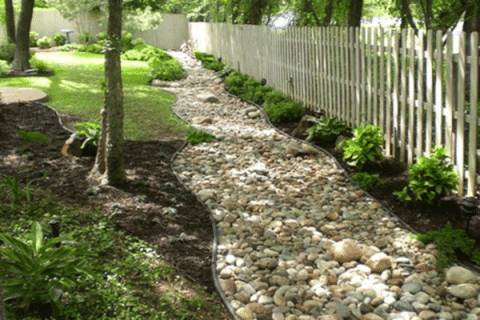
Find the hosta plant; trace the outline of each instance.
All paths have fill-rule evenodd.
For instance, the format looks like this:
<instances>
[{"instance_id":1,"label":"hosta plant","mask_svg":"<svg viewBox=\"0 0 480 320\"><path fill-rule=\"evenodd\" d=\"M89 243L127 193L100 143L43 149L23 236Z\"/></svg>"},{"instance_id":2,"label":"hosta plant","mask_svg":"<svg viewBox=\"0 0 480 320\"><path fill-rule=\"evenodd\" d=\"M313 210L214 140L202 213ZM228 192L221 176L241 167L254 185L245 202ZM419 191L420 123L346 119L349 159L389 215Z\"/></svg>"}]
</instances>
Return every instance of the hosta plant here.
<instances>
[{"instance_id":1,"label":"hosta plant","mask_svg":"<svg viewBox=\"0 0 480 320\"><path fill-rule=\"evenodd\" d=\"M392 193L404 201L408 201L412 200L412 193L416 200L420 202L435 205L439 202L442 197L450 195L456 188L458 184L458 175L454 170L453 165L448 162L447 152L447 148L443 147L436 147L430 157L419 157L417 161L409 171L409 181L408 186L401 191L397 191Z\"/></svg>"},{"instance_id":2,"label":"hosta plant","mask_svg":"<svg viewBox=\"0 0 480 320\"><path fill-rule=\"evenodd\" d=\"M366 126L360 126L355 129L353 138L345 141L345 145L343 147L344 152L343 157L344 161L346 161L348 165L356 167L358 169L362 169L367 164L373 164L381 162L385 159L382 153L382 147L384 140L383 134L381 130L378 126L374 126L368 123Z\"/></svg>"},{"instance_id":3,"label":"hosta plant","mask_svg":"<svg viewBox=\"0 0 480 320\"><path fill-rule=\"evenodd\" d=\"M77 130L74 134L85 139L81 147L81 149L83 149L90 145L95 147L97 146L101 131L101 125L97 123L91 122L83 122L79 123L74 124L76 125Z\"/></svg>"},{"instance_id":4,"label":"hosta plant","mask_svg":"<svg viewBox=\"0 0 480 320\"><path fill-rule=\"evenodd\" d=\"M333 143L340 135L351 136L351 130L344 121L339 120L335 117L322 117L317 124L309 128L308 128L306 132L307 136L306 140L309 142L326 143Z\"/></svg>"},{"instance_id":5,"label":"hosta plant","mask_svg":"<svg viewBox=\"0 0 480 320\"><path fill-rule=\"evenodd\" d=\"M0 248L0 277L4 292L3 297L5 301L19 299L27 309L46 303L51 303L54 311L59 307L59 301L65 289L74 286L79 280L80 274L91 276L86 266L86 258L83 253L71 247L64 245L56 247L60 238L56 238L45 241L41 226L37 221L32 228L30 238L27 242L5 233L0 234L0 240L4 243Z\"/></svg>"}]
</instances>

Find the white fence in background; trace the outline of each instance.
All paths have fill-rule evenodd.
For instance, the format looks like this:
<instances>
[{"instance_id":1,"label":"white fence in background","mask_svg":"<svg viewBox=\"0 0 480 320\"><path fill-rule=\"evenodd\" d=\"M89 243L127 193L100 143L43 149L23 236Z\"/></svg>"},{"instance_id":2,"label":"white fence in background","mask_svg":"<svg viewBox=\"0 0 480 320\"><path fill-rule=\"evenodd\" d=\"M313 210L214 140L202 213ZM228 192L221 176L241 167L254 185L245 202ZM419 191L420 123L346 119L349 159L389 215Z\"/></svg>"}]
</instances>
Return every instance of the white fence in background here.
<instances>
[{"instance_id":1,"label":"white fence in background","mask_svg":"<svg viewBox=\"0 0 480 320\"><path fill-rule=\"evenodd\" d=\"M31 30L37 32L41 37L46 36L52 38L55 33L63 29L75 30L71 37L71 42L78 42L78 37L81 31L87 31L93 38L98 32L106 30L106 26L104 27L100 26L99 21L103 17L99 14L89 13L82 14L79 18L74 21L69 21L63 18L58 11L54 10L48 11L42 10L34 11L31 26ZM162 23L154 30L143 32L132 32L133 36L143 38L147 43L166 50L173 49L178 49L182 43L188 40L188 21L185 15L181 14L162 14ZM6 26L0 23L0 43L6 39ZM18 15L15 21L18 22Z\"/></svg>"},{"instance_id":2,"label":"white fence in background","mask_svg":"<svg viewBox=\"0 0 480 320\"><path fill-rule=\"evenodd\" d=\"M478 33L473 34L468 40L462 32L457 39L451 34L434 33L430 31L416 35L410 30L371 28L293 28L286 30L274 30L259 26L204 23L189 23L190 39L196 41L198 50L212 53L226 64L259 80L264 77L272 87L289 94L296 100L313 109L324 109L328 116L335 116L346 121L352 127L368 123L380 126L385 136L385 153L411 165L416 157L429 155L435 145L447 146L452 161L461 178L459 194L473 195L479 180L477 161L477 134L479 122L477 115L479 79ZM446 35L446 45L441 41Z\"/></svg>"}]
</instances>

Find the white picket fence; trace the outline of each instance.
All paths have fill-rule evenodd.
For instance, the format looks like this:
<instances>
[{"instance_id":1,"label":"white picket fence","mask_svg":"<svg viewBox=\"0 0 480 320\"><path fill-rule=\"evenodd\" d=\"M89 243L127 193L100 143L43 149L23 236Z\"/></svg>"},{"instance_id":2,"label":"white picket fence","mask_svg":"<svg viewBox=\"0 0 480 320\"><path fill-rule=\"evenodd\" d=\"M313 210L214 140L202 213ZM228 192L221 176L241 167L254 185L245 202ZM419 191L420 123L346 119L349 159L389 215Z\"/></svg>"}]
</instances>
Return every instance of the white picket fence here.
<instances>
[{"instance_id":1,"label":"white picket fence","mask_svg":"<svg viewBox=\"0 0 480 320\"><path fill-rule=\"evenodd\" d=\"M328 116L335 116L346 121L352 127L367 123L378 125L384 133L386 141L384 148L385 153L406 163L410 166L418 156L428 156L436 145L448 147L452 161L461 178L458 194L473 195L480 180L477 171L477 133L479 122L477 118L479 49L478 34L474 34L467 40L464 34L455 35L429 31L416 34L412 30L332 27L328 28L294 28L286 30L273 30L258 26L202 23L189 23L190 39L196 41L199 50L212 53L228 65L259 80L264 77L271 86L288 94L312 109L324 109ZM467 56L468 47L477 49ZM446 45L441 41L446 37Z\"/></svg>"}]
</instances>

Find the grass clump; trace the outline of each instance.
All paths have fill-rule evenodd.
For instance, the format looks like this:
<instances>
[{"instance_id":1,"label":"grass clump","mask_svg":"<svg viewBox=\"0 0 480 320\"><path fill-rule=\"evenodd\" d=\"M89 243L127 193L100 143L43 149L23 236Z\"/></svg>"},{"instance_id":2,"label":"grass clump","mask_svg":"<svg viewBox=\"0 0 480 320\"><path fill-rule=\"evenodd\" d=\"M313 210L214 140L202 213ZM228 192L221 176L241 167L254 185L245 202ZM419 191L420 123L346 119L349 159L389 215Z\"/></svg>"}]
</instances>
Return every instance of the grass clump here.
<instances>
[{"instance_id":1,"label":"grass clump","mask_svg":"<svg viewBox=\"0 0 480 320\"><path fill-rule=\"evenodd\" d=\"M198 144L204 142L211 142L215 137L215 136L204 131L200 130L192 129L189 133L187 137L187 142L191 144Z\"/></svg>"},{"instance_id":2,"label":"grass clump","mask_svg":"<svg viewBox=\"0 0 480 320\"><path fill-rule=\"evenodd\" d=\"M442 270L456 261L457 255L462 254L468 256L475 264L480 264L480 250L474 250L475 244L475 240L469 238L466 234L464 230L458 229L453 229L451 223L447 222L444 228L438 231L430 231L425 234L418 234L414 235L409 232L409 237L425 243L435 243L439 252L439 256L437 259L437 266L439 270Z\"/></svg>"}]
</instances>

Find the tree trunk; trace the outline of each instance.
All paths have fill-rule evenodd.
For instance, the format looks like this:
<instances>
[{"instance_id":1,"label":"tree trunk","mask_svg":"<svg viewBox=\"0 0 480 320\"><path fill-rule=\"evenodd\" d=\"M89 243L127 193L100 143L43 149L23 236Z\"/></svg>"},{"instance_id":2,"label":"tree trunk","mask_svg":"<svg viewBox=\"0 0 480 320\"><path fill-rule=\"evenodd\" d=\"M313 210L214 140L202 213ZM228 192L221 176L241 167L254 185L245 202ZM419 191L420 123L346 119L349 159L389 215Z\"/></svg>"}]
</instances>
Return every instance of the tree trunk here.
<instances>
[{"instance_id":1,"label":"tree trunk","mask_svg":"<svg viewBox=\"0 0 480 320\"><path fill-rule=\"evenodd\" d=\"M327 0L327 3L325 9L325 16L323 20L323 25L326 26L330 25L332 19L333 13L333 0Z\"/></svg>"},{"instance_id":2,"label":"tree trunk","mask_svg":"<svg viewBox=\"0 0 480 320\"><path fill-rule=\"evenodd\" d=\"M12 63L12 71L20 72L30 68L29 61L29 36L31 24L33 13L34 4L34 0L22 0L22 5L21 9L17 28L16 39L16 47L15 52L14 59Z\"/></svg>"},{"instance_id":3,"label":"tree trunk","mask_svg":"<svg viewBox=\"0 0 480 320\"><path fill-rule=\"evenodd\" d=\"M262 24L261 23L262 15L262 7L263 1L261 0L251 0L251 4L248 16L247 24L258 25Z\"/></svg>"},{"instance_id":4,"label":"tree trunk","mask_svg":"<svg viewBox=\"0 0 480 320\"><path fill-rule=\"evenodd\" d=\"M109 13L107 35L107 40L109 44L105 51L105 92L104 105L101 112L102 118L102 131L98 146L95 164L88 178L94 180L100 181L101 184L116 185L120 185L126 181L126 176L124 163L123 140L123 90L120 55L121 51L122 9L122 0L109 0Z\"/></svg>"},{"instance_id":5,"label":"tree trunk","mask_svg":"<svg viewBox=\"0 0 480 320\"><path fill-rule=\"evenodd\" d=\"M15 29L14 12L13 7L12 0L5 0L5 21L6 25L7 37L8 38L10 42L14 43L16 42Z\"/></svg>"},{"instance_id":6,"label":"tree trunk","mask_svg":"<svg viewBox=\"0 0 480 320\"><path fill-rule=\"evenodd\" d=\"M122 11L122 0L109 0L109 15L107 39L111 41L112 48L105 51L105 78L106 86L105 103L108 121L108 127L106 143L106 173L109 185L120 184L126 181L126 175L124 165L123 140L123 92L121 66L121 62L120 58L121 52Z\"/></svg>"},{"instance_id":7,"label":"tree trunk","mask_svg":"<svg viewBox=\"0 0 480 320\"><path fill-rule=\"evenodd\" d=\"M360 27L361 23L362 14L363 6L363 0L350 0L350 4L348 14L348 26L351 27Z\"/></svg>"}]
</instances>

